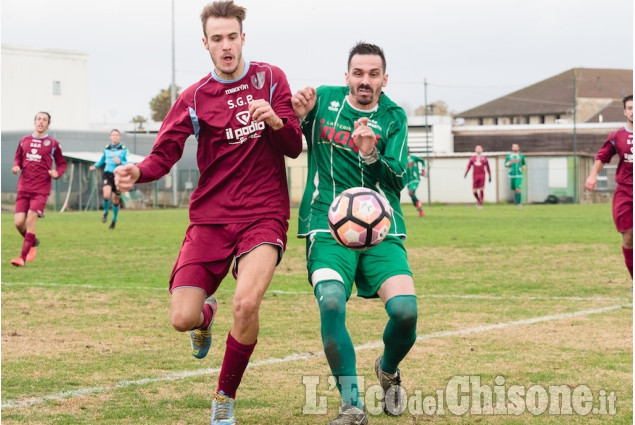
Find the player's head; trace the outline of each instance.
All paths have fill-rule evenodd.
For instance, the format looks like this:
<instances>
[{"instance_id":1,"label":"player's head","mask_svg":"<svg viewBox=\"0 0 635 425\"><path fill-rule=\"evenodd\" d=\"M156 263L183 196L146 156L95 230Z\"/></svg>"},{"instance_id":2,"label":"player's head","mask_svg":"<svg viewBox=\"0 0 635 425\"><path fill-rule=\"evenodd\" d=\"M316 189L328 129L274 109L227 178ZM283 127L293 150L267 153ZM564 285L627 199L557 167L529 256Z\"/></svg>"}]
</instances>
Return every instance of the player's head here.
<instances>
[{"instance_id":1,"label":"player's head","mask_svg":"<svg viewBox=\"0 0 635 425\"><path fill-rule=\"evenodd\" d=\"M346 83L350 88L349 101L356 107L362 109L372 109L377 105L383 88L387 85L388 75L385 73L386 69L386 63L383 51L380 47L369 43L359 42L350 51L348 61L348 72L345 74L346 78Z\"/></svg>"},{"instance_id":2,"label":"player's head","mask_svg":"<svg viewBox=\"0 0 635 425\"><path fill-rule=\"evenodd\" d=\"M483 149L481 145L476 145L475 148L475 153L479 155L481 155L483 151Z\"/></svg>"},{"instance_id":3,"label":"player's head","mask_svg":"<svg viewBox=\"0 0 635 425\"><path fill-rule=\"evenodd\" d=\"M112 129L110 132L110 138L112 142L114 145L118 144L121 138L121 137L120 133L118 129Z\"/></svg>"},{"instance_id":4,"label":"player's head","mask_svg":"<svg viewBox=\"0 0 635 425\"><path fill-rule=\"evenodd\" d=\"M201 14L204 36L203 40L204 46L208 50L218 76L224 79L233 79L239 76L245 68L242 55L242 48L245 38L242 28L242 23L246 16L246 9L235 4L231 1L217 1L207 5L203 10Z\"/></svg>"},{"instance_id":5,"label":"player's head","mask_svg":"<svg viewBox=\"0 0 635 425\"><path fill-rule=\"evenodd\" d=\"M512 144L512 148L511 149L513 153L518 153L519 151L519 145L517 144Z\"/></svg>"},{"instance_id":6,"label":"player's head","mask_svg":"<svg viewBox=\"0 0 635 425\"><path fill-rule=\"evenodd\" d=\"M633 95L630 95L623 98L624 114L629 122L632 124L633 122Z\"/></svg>"},{"instance_id":7,"label":"player's head","mask_svg":"<svg viewBox=\"0 0 635 425\"><path fill-rule=\"evenodd\" d=\"M40 111L35 116L34 121L34 125L36 134L41 135L45 134L49 126L51 121L51 117L48 112Z\"/></svg>"}]
</instances>

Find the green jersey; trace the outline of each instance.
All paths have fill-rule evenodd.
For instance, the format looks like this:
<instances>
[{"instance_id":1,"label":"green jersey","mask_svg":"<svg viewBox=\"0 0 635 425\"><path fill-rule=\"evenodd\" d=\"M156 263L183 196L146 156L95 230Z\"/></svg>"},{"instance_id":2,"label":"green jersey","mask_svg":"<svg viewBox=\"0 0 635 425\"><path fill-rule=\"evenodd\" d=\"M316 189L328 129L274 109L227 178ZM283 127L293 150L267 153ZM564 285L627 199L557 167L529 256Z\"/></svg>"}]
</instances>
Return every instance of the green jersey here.
<instances>
[{"instance_id":1,"label":"green jersey","mask_svg":"<svg viewBox=\"0 0 635 425\"><path fill-rule=\"evenodd\" d=\"M526 165L525 158L521 153L511 153L507 155L505 161L505 165L509 170L509 177L513 178L522 177L523 173L522 167Z\"/></svg>"},{"instance_id":2,"label":"green jersey","mask_svg":"<svg viewBox=\"0 0 635 425\"><path fill-rule=\"evenodd\" d=\"M348 101L349 88L342 86L322 86L317 89L317 103L300 125L306 138L308 150L308 174L306 188L300 205L298 235L304 237L316 232L329 232L327 217L329 207L335 197L345 190L354 187L367 187L382 193L388 200L393 210L393 217L389 234L404 238L406 234L405 224L400 204L400 193L407 181L407 119L404 111L384 94L381 94L378 105L373 110L361 110L354 107ZM354 129L354 122L363 117L369 118L368 125L375 133L377 140L376 146L379 156L379 160L369 165L361 158L351 136Z\"/></svg>"},{"instance_id":3,"label":"green jersey","mask_svg":"<svg viewBox=\"0 0 635 425\"><path fill-rule=\"evenodd\" d=\"M417 156L413 155L408 155L407 160L407 180L408 184L420 181L421 177L421 173L425 167L425 161Z\"/></svg>"}]
</instances>

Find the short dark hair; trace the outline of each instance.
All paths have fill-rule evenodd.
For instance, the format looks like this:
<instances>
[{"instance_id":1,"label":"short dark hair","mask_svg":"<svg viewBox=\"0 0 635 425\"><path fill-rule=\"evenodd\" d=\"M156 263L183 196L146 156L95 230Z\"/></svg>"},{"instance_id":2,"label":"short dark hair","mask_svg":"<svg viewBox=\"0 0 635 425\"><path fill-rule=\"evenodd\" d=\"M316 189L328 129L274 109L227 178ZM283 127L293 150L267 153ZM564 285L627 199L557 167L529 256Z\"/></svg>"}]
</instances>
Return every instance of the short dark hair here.
<instances>
[{"instance_id":1,"label":"short dark hair","mask_svg":"<svg viewBox=\"0 0 635 425\"><path fill-rule=\"evenodd\" d=\"M203 28L204 35L207 37L206 30L206 26L207 22L210 17L223 18L234 18L239 22L241 34L243 30L242 22L246 19L246 8L234 4L233 0L227 1L216 1L205 6L200 16Z\"/></svg>"},{"instance_id":2,"label":"short dark hair","mask_svg":"<svg viewBox=\"0 0 635 425\"><path fill-rule=\"evenodd\" d=\"M383 70L384 74L386 70L386 62L383 50L379 46L372 44L363 42L359 42L350 50L348 60L348 69L350 69L351 61L354 55L377 55L381 57Z\"/></svg>"},{"instance_id":3,"label":"short dark hair","mask_svg":"<svg viewBox=\"0 0 635 425\"><path fill-rule=\"evenodd\" d=\"M633 94L626 96L623 99L623 104L625 110L626 108L626 103L629 101L633 101Z\"/></svg>"},{"instance_id":4,"label":"short dark hair","mask_svg":"<svg viewBox=\"0 0 635 425\"><path fill-rule=\"evenodd\" d=\"M50 125L51 121L51 117L49 113L44 111L37 112L34 118L34 122L35 120L39 114L45 114L48 118L48 122Z\"/></svg>"}]
</instances>

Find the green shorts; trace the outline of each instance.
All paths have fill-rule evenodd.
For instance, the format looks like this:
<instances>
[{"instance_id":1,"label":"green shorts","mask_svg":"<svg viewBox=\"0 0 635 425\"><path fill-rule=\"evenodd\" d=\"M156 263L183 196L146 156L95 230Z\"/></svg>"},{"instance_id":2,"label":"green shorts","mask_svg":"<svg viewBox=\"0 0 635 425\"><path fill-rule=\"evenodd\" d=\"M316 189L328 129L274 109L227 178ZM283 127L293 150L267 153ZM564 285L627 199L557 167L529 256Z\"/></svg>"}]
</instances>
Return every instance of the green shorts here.
<instances>
[{"instance_id":1,"label":"green shorts","mask_svg":"<svg viewBox=\"0 0 635 425\"><path fill-rule=\"evenodd\" d=\"M416 191L417 187L418 188L420 181L414 180L416 181L409 182L407 185L407 189L409 190Z\"/></svg>"},{"instance_id":2,"label":"green shorts","mask_svg":"<svg viewBox=\"0 0 635 425\"><path fill-rule=\"evenodd\" d=\"M340 276L346 289L347 299L351 297L353 282L355 282L358 296L366 298L375 298L380 287L388 278L398 275L412 275L408 262L405 248L401 239L395 236L387 236L385 240L375 247L362 251L351 250L338 244L330 233L323 232L313 234L307 239L306 244L307 265L309 282L313 285L322 280L339 280ZM312 277L316 280L314 283Z\"/></svg>"},{"instance_id":3,"label":"green shorts","mask_svg":"<svg viewBox=\"0 0 635 425\"><path fill-rule=\"evenodd\" d=\"M510 177L510 180L511 190L514 191L518 189L521 189L522 181L522 177Z\"/></svg>"}]
</instances>

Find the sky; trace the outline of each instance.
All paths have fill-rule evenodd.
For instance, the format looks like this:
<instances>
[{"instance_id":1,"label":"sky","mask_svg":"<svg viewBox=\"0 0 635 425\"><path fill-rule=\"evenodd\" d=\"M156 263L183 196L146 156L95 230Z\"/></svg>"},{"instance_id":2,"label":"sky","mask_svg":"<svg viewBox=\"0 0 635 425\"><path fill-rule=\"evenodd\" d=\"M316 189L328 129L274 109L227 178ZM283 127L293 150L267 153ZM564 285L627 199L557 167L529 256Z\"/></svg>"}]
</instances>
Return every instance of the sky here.
<instances>
[{"instance_id":1,"label":"sky","mask_svg":"<svg viewBox=\"0 0 635 425\"><path fill-rule=\"evenodd\" d=\"M292 92L307 86L344 84L348 52L357 41L364 41L380 45L385 51L389 78L385 93L410 113L425 103L424 79L427 83L427 102L444 101L451 111L461 112L575 67L633 69L633 0L368 0L364 1L336 0L306 1L298 0L235 0L248 10L243 29L246 35L244 58L271 63L286 72ZM1 44L19 47L61 49L89 54L89 99L91 124L96 128L128 123L134 115L151 116L149 102L160 90L168 88L172 77L172 0L1 0ZM181 89L193 85L212 70L211 60L202 43L202 28L199 15L207 0L174 0L175 82Z\"/></svg>"}]
</instances>

